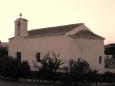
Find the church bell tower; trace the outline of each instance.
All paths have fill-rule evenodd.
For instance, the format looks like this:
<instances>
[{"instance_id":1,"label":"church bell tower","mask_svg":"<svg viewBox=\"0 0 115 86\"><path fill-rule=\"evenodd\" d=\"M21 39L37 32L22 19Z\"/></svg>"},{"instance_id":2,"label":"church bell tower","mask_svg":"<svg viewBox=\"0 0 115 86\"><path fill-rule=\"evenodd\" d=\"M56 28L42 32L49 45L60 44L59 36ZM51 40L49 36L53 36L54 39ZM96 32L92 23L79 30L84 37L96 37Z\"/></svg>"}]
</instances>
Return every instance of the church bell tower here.
<instances>
[{"instance_id":1,"label":"church bell tower","mask_svg":"<svg viewBox=\"0 0 115 86\"><path fill-rule=\"evenodd\" d=\"M28 20L27 20L23 18L22 19L22 14L20 12L20 18L16 19L15 22L15 37L18 37L16 36L21 37L26 37L28 34L27 30L28 28Z\"/></svg>"}]
</instances>

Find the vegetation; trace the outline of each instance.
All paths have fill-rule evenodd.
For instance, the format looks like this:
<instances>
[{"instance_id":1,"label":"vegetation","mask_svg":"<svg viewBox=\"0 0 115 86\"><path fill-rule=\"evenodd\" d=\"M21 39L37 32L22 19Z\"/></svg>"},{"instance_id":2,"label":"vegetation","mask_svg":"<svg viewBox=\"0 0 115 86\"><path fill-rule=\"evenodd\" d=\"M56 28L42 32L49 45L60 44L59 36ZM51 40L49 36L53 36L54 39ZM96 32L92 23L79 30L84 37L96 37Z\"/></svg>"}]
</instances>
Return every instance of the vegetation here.
<instances>
[{"instance_id":1,"label":"vegetation","mask_svg":"<svg viewBox=\"0 0 115 86\"><path fill-rule=\"evenodd\" d=\"M21 78L28 78L30 71L30 67L27 61L20 62L20 61L15 58L11 57L8 56L7 49L3 48L0 48L0 64L1 62L0 67L0 75L7 78L11 79L18 80Z\"/></svg>"},{"instance_id":2,"label":"vegetation","mask_svg":"<svg viewBox=\"0 0 115 86\"><path fill-rule=\"evenodd\" d=\"M105 48L105 54L108 55L113 55L114 59L115 57L115 44L108 44L110 45L106 45Z\"/></svg>"},{"instance_id":3,"label":"vegetation","mask_svg":"<svg viewBox=\"0 0 115 86\"><path fill-rule=\"evenodd\" d=\"M63 83L68 85L85 84L85 86L91 84L89 83L105 82L110 83L115 82L115 78L114 80L115 75L114 73L110 73L108 72L104 74L98 74L96 70L92 70L90 67L90 64L84 60L80 58L79 58L76 60L71 59L68 63L68 66L62 68L62 67L64 63L61 59L59 54L52 53L52 55L48 54L41 58L39 62L41 63L41 67L37 66L35 67L39 70L37 71L32 71L31 72L30 67L27 61L22 61L21 63L18 59L11 57L10 58L7 54L7 50L2 48L1 50L0 48L0 78L1 76L7 79L17 80L24 79L26 80L27 79L43 81L46 80L44 81L54 82L59 81Z\"/></svg>"},{"instance_id":4,"label":"vegetation","mask_svg":"<svg viewBox=\"0 0 115 86\"><path fill-rule=\"evenodd\" d=\"M85 84L89 82L93 82L93 80L91 79L93 76L94 78L97 72L96 70L91 70L90 65L88 64L89 63L84 60L79 58L76 60L76 61L72 59L69 61L68 71L70 72L66 72L62 78L62 82L65 82L63 83L74 85L75 83L75 85L79 83L84 83L85 81Z\"/></svg>"},{"instance_id":5,"label":"vegetation","mask_svg":"<svg viewBox=\"0 0 115 86\"><path fill-rule=\"evenodd\" d=\"M5 56L1 59L0 60L1 64L0 65L1 68L0 69L1 71L0 72L2 76L16 80L20 79L21 78L27 78L28 74L29 76L30 68L27 61L20 62L16 59L15 59L12 57Z\"/></svg>"},{"instance_id":6,"label":"vegetation","mask_svg":"<svg viewBox=\"0 0 115 86\"><path fill-rule=\"evenodd\" d=\"M8 55L8 49L5 47L0 47L0 55L1 59L4 55Z\"/></svg>"},{"instance_id":7,"label":"vegetation","mask_svg":"<svg viewBox=\"0 0 115 86\"><path fill-rule=\"evenodd\" d=\"M57 55L54 53L53 52L51 56L50 54L45 55L41 60L40 58L40 62L42 66L41 67L37 67L39 71L37 73L39 81L40 80L44 80L53 81L53 82L57 80L58 80L59 74L58 69L59 71L61 64L62 66L64 62L60 59L59 54Z\"/></svg>"}]
</instances>

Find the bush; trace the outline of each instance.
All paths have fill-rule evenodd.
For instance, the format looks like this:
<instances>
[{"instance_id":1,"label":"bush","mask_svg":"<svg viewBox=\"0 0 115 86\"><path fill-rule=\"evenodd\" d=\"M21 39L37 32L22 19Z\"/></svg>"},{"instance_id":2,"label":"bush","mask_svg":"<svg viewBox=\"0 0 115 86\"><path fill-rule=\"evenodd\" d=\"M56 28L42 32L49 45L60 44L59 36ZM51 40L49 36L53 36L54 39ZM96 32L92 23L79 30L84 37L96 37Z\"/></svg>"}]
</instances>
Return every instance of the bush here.
<instances>
[{"instance_id":1,"label":"bush","mask_svg":"<svg viewBox=\"0 0 115 86\"><path fill-rule=\"evenodd\" d=\"M7 55L5 56L1 59L0 60L1 64L0 65L1 69L0 67L0 72L2 76L7 77L12 79L17 80L21 78L27 78L27 76L29 76L30 71L30 67L27 61L25 61L21 62L14 58L12 57L8 57Z\"/></svg>"},{"instance_id":2,"label":"bush","mask_svg":"<svg viewBox=\"0 0 115 86\"><path fill-rule=\"evenodd\" d=\"M39 68L38 66L38 71L39 69L37 76L38 74L38 78L42 80L55 81L58 79L58 73L57 72L60 68L60 67L63 63L62 59L61 61L59 55L56 55L53 51L52 55L46 54L41 60L40 58L40 62L42 66Z\"/></svg>"},{"instance_id":3,"label":"bush","mask_svg":"<svg viewBox=\"0 0 115 86\"><path fill-rule=\"evenodd\" d=\"M79 82L83 82L81 83L88 82L94 82L96 78L95 77L97 72L95 71L97 70L91 70L90 65L88 64L89 63L84 60L79 58L76 60L76 61L72 59L69 61L68 71L70 72L66 72L63 76L62 78L63 78L62 82L63 80L65 84L65 81L67 83L68 82L70 84L77 84Z\"/></svg>"}]
</instances>

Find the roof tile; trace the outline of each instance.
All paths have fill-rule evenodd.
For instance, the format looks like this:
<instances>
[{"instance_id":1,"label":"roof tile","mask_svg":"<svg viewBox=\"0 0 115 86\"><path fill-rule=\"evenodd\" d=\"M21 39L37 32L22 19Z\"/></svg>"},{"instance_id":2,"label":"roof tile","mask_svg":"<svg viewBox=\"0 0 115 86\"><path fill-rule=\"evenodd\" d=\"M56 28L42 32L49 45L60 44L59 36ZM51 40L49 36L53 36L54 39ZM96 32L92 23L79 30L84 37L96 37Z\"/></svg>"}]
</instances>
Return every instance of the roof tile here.
<instances>
[{"instance_id":1,"label":"roof tile","mask_svg":"<svg viewBox=\"0 0 115 86\"><path fill-rule=\"evenodd\" d=\"M72 24L59 26L51 27L44 28L32 30L28 31L30 37L31 36L44 35L48 34L61 33L65 33L72 30L77 27L78 27L82 24L84 23L79 23L77 24Z\"/></svg>"}]
</instances>

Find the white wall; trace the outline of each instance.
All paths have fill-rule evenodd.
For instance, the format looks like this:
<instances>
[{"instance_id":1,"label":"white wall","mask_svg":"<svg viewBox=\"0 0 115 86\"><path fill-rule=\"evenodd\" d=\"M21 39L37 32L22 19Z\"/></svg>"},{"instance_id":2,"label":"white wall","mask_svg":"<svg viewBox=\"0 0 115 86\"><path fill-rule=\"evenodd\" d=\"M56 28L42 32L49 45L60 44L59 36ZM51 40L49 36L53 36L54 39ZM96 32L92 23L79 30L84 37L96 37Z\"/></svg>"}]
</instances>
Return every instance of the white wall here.
<instances>
[{"instance_id":1,"label":"white wall","mask_svg":"<svg viewBox=\"0 0 115 86\"><path fill-rule=\"evenodd\" d=\"M103 40L90 39L78 38L71 38L68 36L60 35L56 36L58 35L54 35L50 36L38 37L33 37L31 38L27 37L25 38L17 37L10 39L9 44L9 54L10 56L14 56L15 57L17 51L20 52L22 52L22 60L28 60L31 66L33 65L32 60L36 61L36 59L35 57L37 52L40 52L41 54L41 56L43 56L49 52L47 51L52 52L52 51L55 52L56 54L60 54L60 58L61 56L65 62L65 58L67 62L70 58L72 58L76 59L81 57L82 58L90 63L92 68L94 68L94 67L98 70L100 71L98 72L103 72L104 70L104 62L102 64L99 64L99 56L103 56L104 56L104 45ZM104 60L104 58L105 57L103 57L103 62Z\"/></svg>"},{"instance_id":2,"label":"white wall","mask_svg":"<svg viewBox=\"0 0 115 86\"><path fill-rule=\"evenodd\" d=\"M92 39L84 38L86 39L82 38L71 38L70 41L69 49L70 51L70 57L72 57L76 59L77 58L82 58L87 61L88 61L88 63L92 66L90 67L97 69L95 70L99 70L99 73L104 72L104 42L105 41L96 39ZM102 62L100 65L99 62L99 56L102 56Z\"/></svg>"},{"instance_id":3,"label":"white wall","mask_svg":"<svg viewBox=\"0 0 115 86\"><path fill-rule=\"evenodd\" d=\"M33 59L35 61L36 61L36 57L35 57L37 52L40 52L41 53L41 57L42 57L48 53L49 52L51 53L52 51L56 53L56 54L60 54L61 59L62 58L66 58L68 55L68 41L65 37L64 39L65 36L64 35L60 35L60 36L55 35L53 36L37 37L30 38L26 38L16 37L12 39L10 39L9 44L9 55L14 57L16 56L16 52L18 51L20 52L21 50L22 54L22 60L28 60L30 63L31 66L32 64Z\"/></svg>"}]
</instances>

